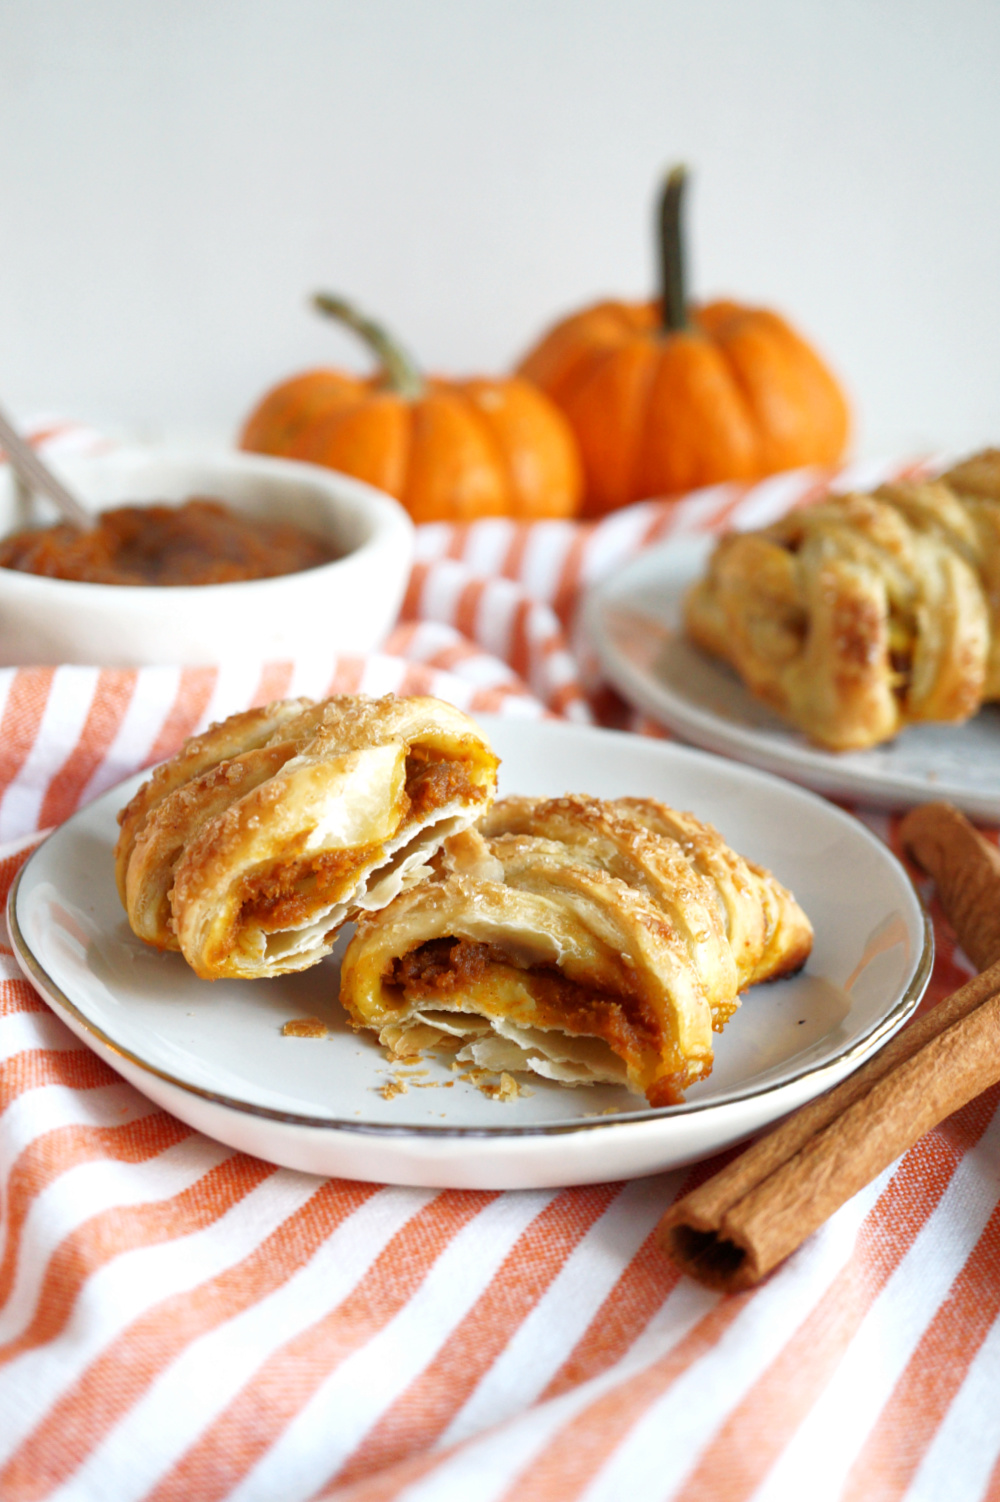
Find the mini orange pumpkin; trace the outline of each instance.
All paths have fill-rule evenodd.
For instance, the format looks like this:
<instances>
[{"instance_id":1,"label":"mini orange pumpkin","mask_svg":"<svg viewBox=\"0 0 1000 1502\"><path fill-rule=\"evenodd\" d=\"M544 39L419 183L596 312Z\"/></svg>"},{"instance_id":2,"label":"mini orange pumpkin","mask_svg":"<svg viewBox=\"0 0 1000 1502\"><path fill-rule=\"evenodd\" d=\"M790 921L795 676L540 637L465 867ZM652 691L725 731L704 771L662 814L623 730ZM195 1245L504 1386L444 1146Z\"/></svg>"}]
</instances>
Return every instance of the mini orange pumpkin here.
<instances>
[{"instance_id":1,"label":"mini orange pumpkin","mask_svg":"<svg viewBox=\"0 0 1000 1502\"><path fill-rule=\"evenodd\" d=\"M686 301L681 236L681 202L686 172L676 167L666 180L659 211L662 298L644 305L605 301L583 310L555 325L520 363L517 373L535 382L566 414L579 440L586 480L584 514L598 515L647 496L669 495L724 480L752 480L802 464L834 464L844 455L849 429L848 405L839 384L815 351L776 313L719 300L695 308Z\"/></svg>"},{"instance_id":2,"label":"mini orange pumpkin","mask_svg":"<svg viewBox=\"0 0 1000 1502\"><path fill-rule=\"evenodd\" d=\"M578 511L582 492L582 470L572 429L557 408L531 382L515 377L453 381L424 378L395 340L345 301L320 294L313 305L357 331L379 358L379 373L367 379L329 369L311 370L274 388L250 415L238 440L242 449L310 461L356 476L398 497L416 522L473 520L482 517L567 518Z\"/></svg>"}]
</instances>

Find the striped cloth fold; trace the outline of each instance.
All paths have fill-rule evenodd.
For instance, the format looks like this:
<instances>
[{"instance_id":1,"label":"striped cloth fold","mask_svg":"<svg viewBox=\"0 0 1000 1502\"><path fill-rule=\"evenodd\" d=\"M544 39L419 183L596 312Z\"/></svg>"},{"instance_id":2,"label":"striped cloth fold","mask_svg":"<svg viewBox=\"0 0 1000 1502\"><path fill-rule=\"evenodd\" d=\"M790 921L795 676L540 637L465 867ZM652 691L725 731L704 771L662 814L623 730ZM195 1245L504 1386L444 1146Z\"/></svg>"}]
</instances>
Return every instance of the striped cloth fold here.
<instances>
[{"instance_id":1,"label":"striped cloth fold","mask_svg":"<svg viewBox=\"0 0 1000 1502\"><path fill-rule=\"evenodd\" d=\"M666 1205L722 1161L634 1182L530 1192L431 1191L315 1178L263 1163L202 1137L151 1104L75 1040L19 974L4 930L0 955L0 1491L2 1502L254 1499L437 1502L617 1502L624 1497L702 1502L1000 1498L1000 1090L990 1090L925 1138L841 1211L759 1289L726 1299L679 1277L653 1245L653 1228ZM160 759L213 719L284 694L431 692L469 709L620 724L662 735L603 688L581 648L576 609L582 589L656 537L761 523L816 494L828 476L801 472L751 487L715 487L670 506L645 502L595 525L486 523L423 527L403 615L381 654L194 669L32 668L0 671L0 887L3 894L41 832L137 769ZM929 1001L960 985L970 968L932 902L939 948ZM897 818L867 811L863 819L899 853ZM846 479L867 484L888 471L875 465Z\"/></svg>"}]
</instances>

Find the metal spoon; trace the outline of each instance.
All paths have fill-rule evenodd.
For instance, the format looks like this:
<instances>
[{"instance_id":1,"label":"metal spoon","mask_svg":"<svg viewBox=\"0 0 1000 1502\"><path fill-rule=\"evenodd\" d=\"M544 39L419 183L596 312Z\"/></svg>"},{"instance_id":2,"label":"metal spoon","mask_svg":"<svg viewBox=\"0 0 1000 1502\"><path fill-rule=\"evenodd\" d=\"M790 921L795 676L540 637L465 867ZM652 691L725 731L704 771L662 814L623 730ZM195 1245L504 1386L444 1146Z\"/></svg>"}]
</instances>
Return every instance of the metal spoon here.
<instances>
[{"instance_id":1,"label":"metal spoon","mask_svg":"<svg viewBox=\"0 0 1000 1502\"><path fill-rule=\"evenodd\" d=\"M35 451L20 435L0 408L0 441L13 470L31 491L43 493L56 504L66 521L80 530L90 530L95 524L95 519L41 460Z\"/></svg>"}]
</instances>

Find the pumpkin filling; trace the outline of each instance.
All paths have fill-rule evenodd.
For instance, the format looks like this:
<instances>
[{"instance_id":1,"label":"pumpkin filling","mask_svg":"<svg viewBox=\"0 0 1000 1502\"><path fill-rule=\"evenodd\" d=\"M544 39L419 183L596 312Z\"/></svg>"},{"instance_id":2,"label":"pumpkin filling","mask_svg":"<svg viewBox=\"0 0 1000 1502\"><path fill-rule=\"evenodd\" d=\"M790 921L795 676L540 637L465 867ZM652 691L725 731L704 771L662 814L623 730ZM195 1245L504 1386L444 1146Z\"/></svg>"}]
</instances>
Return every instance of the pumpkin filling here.
<instances>
[{"instance_id":1,"label":"pumpkin filling","mask_svg":"<svg viewBox=\"0 0 1000 1502\"><path fill-rule=\"evenodd\" d=\"M239 923L248 922L266 933L304 926L317 910L338 903L352 886L357 875L379 851L377 844L342 850L330 850L254 873L243 878Z\"/></svg>"},{"instance_id":2,"label":"pumpkin filling","mask_svg":"<svg viewBox=\"0 0 1000 1502\"><path fill-rule=\"evenodd\" d=\"M914 644L914 633L912 623L904 620L895 610L891 610L888 623L888 646L889 660L892 671L892 686L897 696L903 697L910 682Z\"/></svg>"},{"instance_id":3,"label":"pumpkin filling","mask_svg":"<svg viewBox=\"0 0 1000 1502\"><path fill-rule=\"evenodd\" d=\"M343 920L347 907L355 903L362 908L383 906L398 891L427 873L427 837L433 830L435 842L447 825L448 813L436 820L436 813L485 799L485 791L472 781L465 764L419 752L407 756L405 786L396 833L389 841L348 848L327 849L284 860L243 877L236 924L254 950L262 944L269 958L297 950L323 939L327 929Z\"/></svg>"},{"instance_id":4,"label":"pumpkin filling","mask_svg":"<svg viewBox=\"0 0 1000 1502\"><path fill-rule=\"evenodd\" d=\"M482 801L485 791L473 783L464 763L450 760L431 760L422 755L411 753L406 760L406 793L410 803L409 816L412 820L423 821L438 809L457 799L465 801Z\"/></svg>"},{"instance_id":5,"label":"pumpkin filling","mask_svg":"<svg viewBox=\"0 0 1000 1502\"><path fill-rule=\"evenodd\" d=\"M304 926L320 909L332 907L349 896L359 874L376 860L384 848L376 843L347 849L333 848L245 876L241 890L240 922L247 921L267 933ZM425 761L416 756L407 757L406 808L400 827L425 821L437 810L458 799L480 801L485 794L471 782L464 764L447 760Z\"/></svg>"},{"instance_id":6,"label":"pumpkin filling","mask_svg":"<svg viewBox=\"0 0 1000 1502\"><path fill-rule=\"evenodd\" d=\"M433 1044L425 1029L471 1041L463 1052L470 1061L498 1068L530 1068L549 1077L622 1083L627 1075L622 1060L660 1054L660 1030L639 996L592 987L572 980L554 965L522 965L500 944L445 938L427 942L392 962L384 983L409 1008L423 1045ZM392 1043L397 1046L401 1034L391 1026ZM484 1021L497 1037L485 1037Z\"/></svg>"}]
</instances>

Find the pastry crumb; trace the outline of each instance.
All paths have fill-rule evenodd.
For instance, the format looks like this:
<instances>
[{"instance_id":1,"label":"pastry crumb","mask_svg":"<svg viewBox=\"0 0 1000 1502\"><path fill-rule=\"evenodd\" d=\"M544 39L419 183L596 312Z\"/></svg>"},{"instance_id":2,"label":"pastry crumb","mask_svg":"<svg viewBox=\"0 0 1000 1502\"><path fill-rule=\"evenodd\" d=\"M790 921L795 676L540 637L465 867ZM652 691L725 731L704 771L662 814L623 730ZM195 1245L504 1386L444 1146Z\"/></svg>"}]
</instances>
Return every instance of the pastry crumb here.
<instances>
[{"instance_id":1,"label":"pastry crumb","mask_svg":"<svg viewBox=\"0 0 1000 1502\"><path fill-rule=\"evenodd\" d=\"M490 1070L473 1066L464 1066L456 1061L450 1063L450 1068L463 1081L473 1085L489 1098L503 1101L529 1097L534 1093L531 1089L521 1084L509 1073L502 1072L498 1081ZM455 1082L449 1080L446 1084L450 1085Z\"/></svg>"},{"instance_id":2,"label":"pastry crumb","mask_svg":"<svg viewBox=\"0 0 1000 1502\"><path fill-rule=\"evenodd\" d=\"M307 1016L288 1021L282 1027L281 1032L283 1036L314 1038L326 1038L329 1034L327 1026L318 1018L314 1016Z\"/></svg>"},{"instance_id":3,"label":"pastry crumb","mask_svg":"<svg viewBox=\"0 0 1000 1502\"><path fill-rule=\"evenodd\" d=\"M501 1072L499 1082L478 1081L477 1085L481 1092L489 1098L506 1102L517 1098L526 1093L513 1076L506 1072Z\"/></svg>"},{"instance_id":4,"label":"pastry crumb","mask_svg":"<svg viewBox=\"0 0 1000 1502\"><path fill-rule=\"evenodd\" d=\"M386 1101L391 1100L400 1095L407 1093L408 1085L404 1077L395 1076L387 1080L380 1088L379 1092Z\"/></svg>"},{"instance_id":5,"label":"pastry crumb","mask_svg":"<svg viewBox=\"0 0 1000 1502\"><path fill-rule=\"evenodd\" d=\"M487 1070L471 1066L461 1069L460 1076L461 1080L474 1084L478 1087L482 1081L487 1081L490 1077Z\"/></svg>"}]
</instances>

